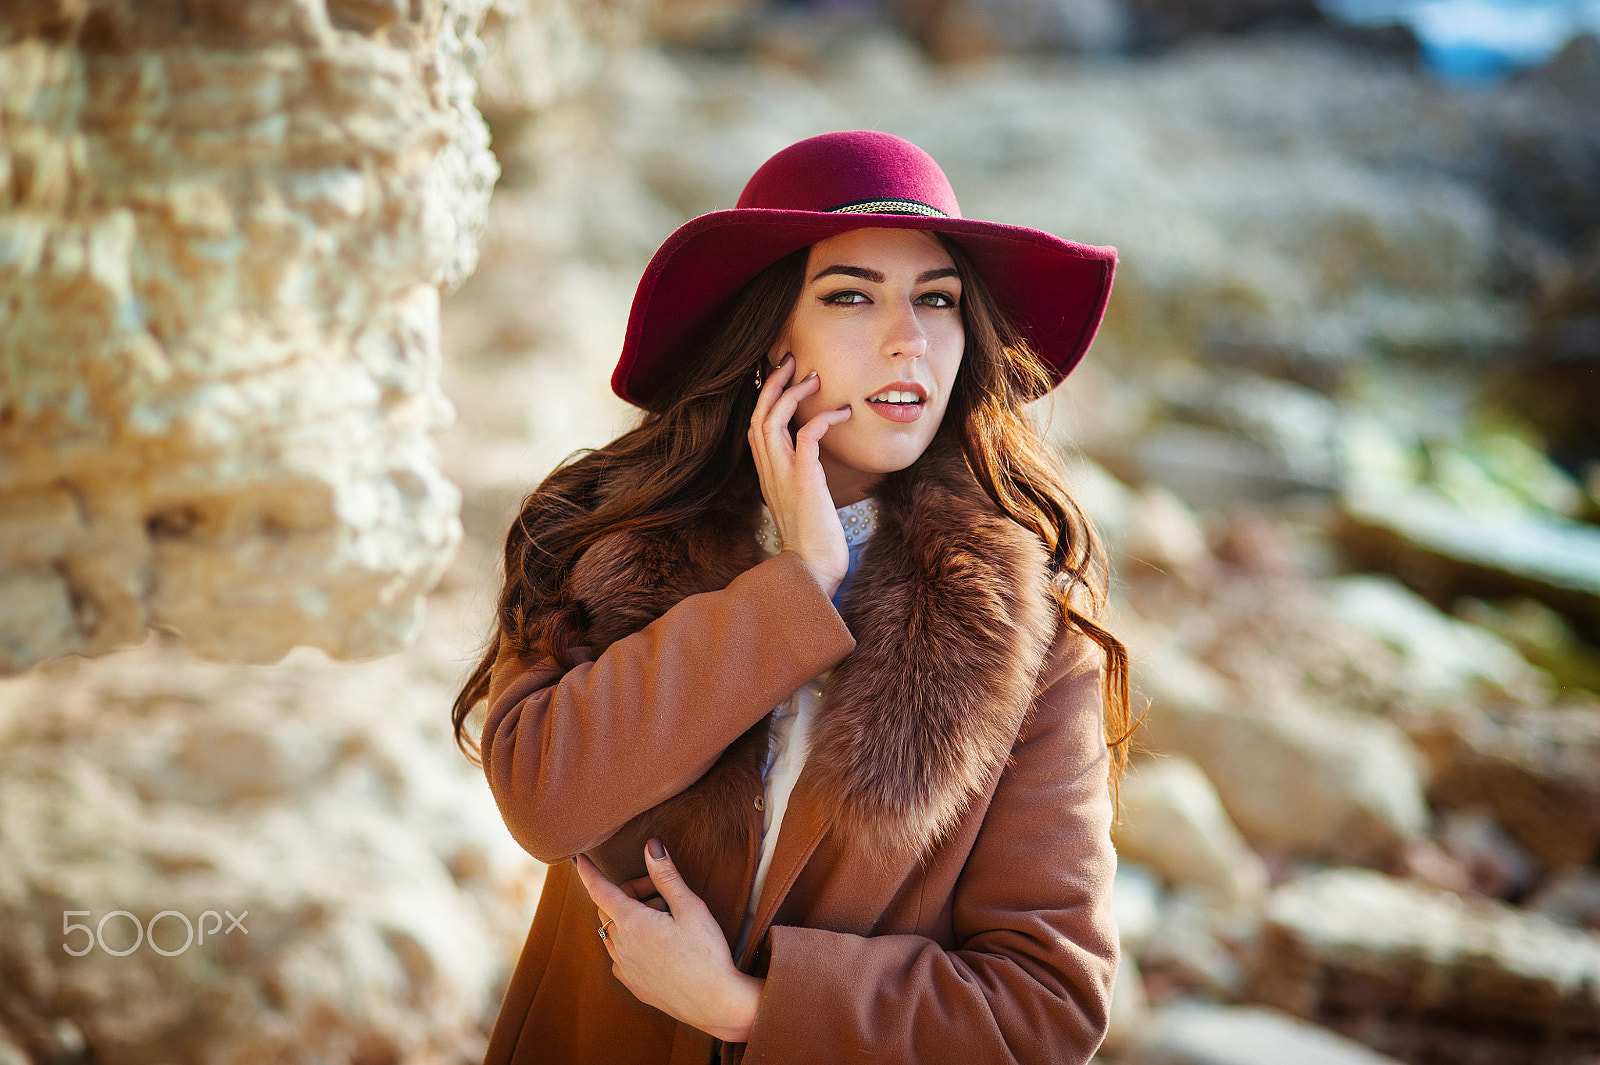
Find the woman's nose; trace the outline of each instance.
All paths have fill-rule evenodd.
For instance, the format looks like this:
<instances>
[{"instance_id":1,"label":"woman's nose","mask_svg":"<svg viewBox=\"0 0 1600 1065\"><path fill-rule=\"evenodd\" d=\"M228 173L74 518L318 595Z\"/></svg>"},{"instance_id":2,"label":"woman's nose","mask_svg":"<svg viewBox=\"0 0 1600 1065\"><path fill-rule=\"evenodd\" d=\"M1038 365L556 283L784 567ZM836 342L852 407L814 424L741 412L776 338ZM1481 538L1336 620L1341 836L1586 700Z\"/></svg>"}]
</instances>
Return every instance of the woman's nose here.
<instances>
[{"instance_id":1,"label":"woman's nose","mask_svg":"<svg viewBox=\"0 0 1600 1065\"><path fill-rule=\"evenodd\" d=\"M916 313L915 305L905 300L892 313L892 318L886 327L883 348L885 354L892 356L922 357L926 353L928 340Z\"/></svg>"}]
</instances>

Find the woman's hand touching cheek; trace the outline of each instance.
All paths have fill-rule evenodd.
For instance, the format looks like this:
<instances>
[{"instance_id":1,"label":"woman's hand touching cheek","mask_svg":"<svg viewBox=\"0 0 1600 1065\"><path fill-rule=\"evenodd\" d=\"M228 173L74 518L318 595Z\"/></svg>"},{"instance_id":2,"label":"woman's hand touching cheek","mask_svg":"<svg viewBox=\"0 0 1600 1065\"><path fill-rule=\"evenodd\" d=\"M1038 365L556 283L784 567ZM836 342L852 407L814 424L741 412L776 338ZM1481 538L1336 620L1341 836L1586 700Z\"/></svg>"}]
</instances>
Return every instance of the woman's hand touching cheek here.
<instances>
[{"instance_id":1,"label":"woman's hand touching cheek","mask_svg":"<svg viewBox=\"0 0 1600 1065\"><path fill-rule=\"evenodd\" d=\"M815 372L789 388L796 364L791 354L767 378L756 404L748 435L765 499L785 548L799 555L830 597L840 587L849 567L848 545L836 512L819 455L819 442L830 427L850 420L852 413L850 406L818 413L791 437L789 426L800 403L821 388Z\"/></svg>"}]
</instances>

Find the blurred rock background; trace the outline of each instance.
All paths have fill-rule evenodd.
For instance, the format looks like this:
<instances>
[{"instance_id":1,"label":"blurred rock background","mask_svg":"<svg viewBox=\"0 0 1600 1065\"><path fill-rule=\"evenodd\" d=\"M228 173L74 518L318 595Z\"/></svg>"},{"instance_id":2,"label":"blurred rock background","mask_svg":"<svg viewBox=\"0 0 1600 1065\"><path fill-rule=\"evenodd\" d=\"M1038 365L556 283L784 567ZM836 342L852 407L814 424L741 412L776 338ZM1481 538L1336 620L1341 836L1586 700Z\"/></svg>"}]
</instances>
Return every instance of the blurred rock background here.
<instances>
[{"instance_id":1,"label":"blurred rock background","mask_svg":"<svg viewBox=\"0 0 1600 1065\"><path fill-rule=\"evenodd\" d=\"M427 54L482 35L470 67L500 170L474 274L441 305L439 383L425 367L415 391L443 391L458 418L437 436L439 469L460 490L463 534L408 651L351 665L304 647L273 666L202 663L171 634L102 658L52 660L0 686L0 1061L461 1061L477 1057L531 912L541 873L506 836L480 777L451 747L446 706L487 630L500 540L518 500L561 456L619 432L630 414L605 388L638 274L657 244L688 216L731 205L748 173L783 144L831 128L880 127L923 144L945 167L968 215L1025 223L1122 252L1114 301L1090 359L1042 409L1115 556L1115 610L1148 712L1123 797L1117 903L1126 952L1105 1061L1585 1063L1600 1057L1600 375L1600 42L1579 34L1537 65L1468 85L1441 76L1414 25L1334 22L1311 0L899 0L786 4L728 0L501 0L457 13L459 33L405 36L416 6L331 2L328 40L289 39L274 56L365 41ZM89 954L61 923L227 909L249 926L169 957L133 942L131 918L111 919ZM72 56L100 46L3 13L7 63L55 41ZM224 639L230 603L198 607L182 638L212 657L250 658ZM1 408L42 364L71 379L35 342L12 341ZM276 640L352 653L283 611L251 624ZM402 255L383 242L331 276L367 288ZM13 536L40 572L75 574L48 531ZM293 551L235 560L278 588ZM26 113L40 95L9 105L0 136L16 160ZM404 260L413 286L447 280L437 258ZM362 230L357 223L311 222L312 244ZM24 635L38 629L8 592L0 611ZM35 513L1 495L0 532ZM169 453L149 450L129 470L165 469ZM312 308L336 306L333 292L299 288ZM182 925L167 917L158 943L176 950ZM142 505L134 475L106 480ZM14 177L7 223L27 212ZM356 359L327 341L330 368Z\"/></svg>"},{"instance_id":2,"label":"blurred rock background","mask_svg":"<svg viewBox=\"0 0 1600 1065\"><path fill-rule=\"evenodd\" d=\"M430 435L451 418L438 384L438 292L470 273L496 168L471 79L485 0L436 0L407 7L361 0L181 6L120 0L42 0L0 8L0 276L4 329L0 337L0 584L0 676L67 653L96 654L143 638L150 627L180 631L197 651L215 657L273 662L296 644L316 644L343 658L399 650L416 636L421 604L458 543L458 491L441 476Z\"/></svg>"}]
</instances>

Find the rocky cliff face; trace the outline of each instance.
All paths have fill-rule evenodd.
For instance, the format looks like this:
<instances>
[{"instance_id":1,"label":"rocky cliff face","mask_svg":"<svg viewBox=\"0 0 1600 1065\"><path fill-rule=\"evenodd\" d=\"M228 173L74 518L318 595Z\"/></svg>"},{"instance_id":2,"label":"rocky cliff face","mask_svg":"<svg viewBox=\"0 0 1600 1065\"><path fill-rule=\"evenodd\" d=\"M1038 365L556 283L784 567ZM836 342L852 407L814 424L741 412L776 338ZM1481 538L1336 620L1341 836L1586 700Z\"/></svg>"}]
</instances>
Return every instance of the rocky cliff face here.
<instances>
[{"instance_id":1,"label":"rocky cliff face","mask_svg":"<svg viewBox=\"0 0 1600 1065\"><path fill-rule=\"evenodd\" d=\"M496 164L476 105L511 128L584 87L633 17L628 2L411 0L161 3L0 4L0 673L24 671L0 681L0 1061L462 1061L482 1057L485 1029L539 889L540 869L507 837L480 773L454 750L444 709L481 623L471 582L434 580L456 552L458 492L440 472L431 437L450 413L440 388L439 293L472 271ZM428 590L435 605L407 655L348 665L304 646L271 667L194 658L270 659L301 643L338 655L372 654L409 641ZM91 659L77 658L144 638L149 626L181 632Z\"/></svg>"},{"instance_id":2,"label":"rocky cliff face","mask_svg":"<svg viewBox=\"0 0 1600 1065\"><path fill-rule=\"evenodd\" d=\"M5 6L0 18L0 594L0 674L68 653L94 654L142 638L150 627L176 630L202 655L267 662L302 642L348 657L398 649L415 633L420 603L459 543L458 492L440 473L429 435L452 418L438 385L438 291L470 274L496 168L470 79L486 0L330 0L176 5L119 0Z\"/></svg>"}]
</instances>

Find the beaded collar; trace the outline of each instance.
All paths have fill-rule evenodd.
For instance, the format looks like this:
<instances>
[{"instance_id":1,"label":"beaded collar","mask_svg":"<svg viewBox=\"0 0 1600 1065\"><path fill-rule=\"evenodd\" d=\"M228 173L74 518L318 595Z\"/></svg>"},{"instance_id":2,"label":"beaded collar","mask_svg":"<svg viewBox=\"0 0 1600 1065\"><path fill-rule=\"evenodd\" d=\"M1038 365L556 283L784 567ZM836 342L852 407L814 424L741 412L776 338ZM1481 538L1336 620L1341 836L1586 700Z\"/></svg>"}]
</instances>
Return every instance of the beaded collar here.
<instances>
[{"instance_id":1,"label":"beaded collar","mask_svg":"<svg viewBox=\"0 0 1600 1065\"><path fill-rule=\"evenodd\" d=\"M879 520L879 505L876 499L869 497L836 510L844 532L848 546L853 548L867 540L876 528ZM769 509L763 503L757 534L758 540L763 550L769 557L778 554L782 548L781 539Z\"/></svg>"}]
</instances>

